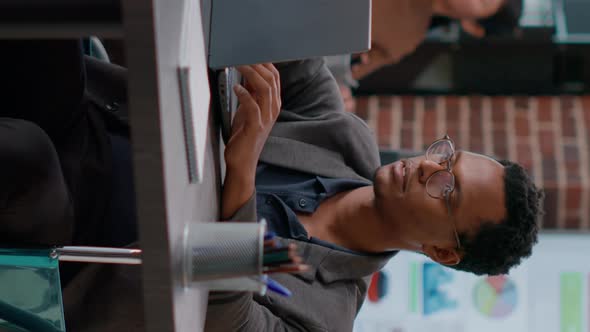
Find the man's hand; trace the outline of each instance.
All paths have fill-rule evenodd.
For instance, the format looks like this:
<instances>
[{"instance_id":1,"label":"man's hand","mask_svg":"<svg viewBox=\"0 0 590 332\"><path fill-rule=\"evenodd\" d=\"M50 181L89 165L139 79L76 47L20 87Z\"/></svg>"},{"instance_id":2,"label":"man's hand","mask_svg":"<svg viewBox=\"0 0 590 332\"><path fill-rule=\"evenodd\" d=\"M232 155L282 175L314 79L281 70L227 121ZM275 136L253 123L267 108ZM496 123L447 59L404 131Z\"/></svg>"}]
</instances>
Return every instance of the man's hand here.
<instances>
[{"instance_id":1,"label":"man's hand","mask_svg":"<svg viewBox=\"0 0 590 332\"><path fill-rule=\"evenodd\" d=\"M234 90L238 98L239 104L232 126L232 132L224 153L227 169L223 192L222 218L226 219L230 217L250 198L254 191L254 184L256 167L261 151L278 116L281 108L280 83L279 71L271 64L259 64L250 66L242 66L237 68L245 80L245 86L235 85Z\"/></svg>"}]
</instances>

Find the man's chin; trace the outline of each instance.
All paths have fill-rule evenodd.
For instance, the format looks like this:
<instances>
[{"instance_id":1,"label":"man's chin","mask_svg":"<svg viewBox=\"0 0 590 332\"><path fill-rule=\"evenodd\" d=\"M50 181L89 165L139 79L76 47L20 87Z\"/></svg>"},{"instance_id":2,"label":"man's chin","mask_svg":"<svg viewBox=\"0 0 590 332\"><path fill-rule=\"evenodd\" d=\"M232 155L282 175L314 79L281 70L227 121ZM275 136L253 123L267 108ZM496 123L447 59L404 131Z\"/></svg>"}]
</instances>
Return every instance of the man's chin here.
<instances>
[{"instance_id":1,"label":"man's chin","mask_svg":"<svg viewBox=\"0 0 590 332\"><path fill-rule=\"evenodd\" d=\"M383 165L385 166L380 166L376 171L373 180L373 188L375 196L376 201L380 201L383 197L384 193L384 189L387 182L387 175L388 177L387 167L388 165Z\"/></svg>"},{"instance_id":2,"label":"man's chin","mask_svg":"<svg viewBox=\"0 0 590 332\"><path fill-rule=\"evenodd\" d=\"M383 171L384 166L379 166L381 167L377 168L373 176L373 184L375 193L377 193L377 188L380 187L380 186L381 181L382 183Z\"/></svg>"}]
</instances>

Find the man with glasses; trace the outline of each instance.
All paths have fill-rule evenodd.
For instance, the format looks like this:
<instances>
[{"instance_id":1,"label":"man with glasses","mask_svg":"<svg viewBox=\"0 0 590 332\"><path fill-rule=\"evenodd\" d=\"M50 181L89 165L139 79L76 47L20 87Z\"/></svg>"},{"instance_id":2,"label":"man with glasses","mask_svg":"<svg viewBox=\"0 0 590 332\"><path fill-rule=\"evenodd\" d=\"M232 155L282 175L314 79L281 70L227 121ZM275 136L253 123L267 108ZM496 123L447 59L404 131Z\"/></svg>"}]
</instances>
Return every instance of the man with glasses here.
<instances>
[{"instance_id":1,"label":"man with glasses","mask_svg":"<svg viewBox=\"0 0 590 332\"><path fill-rule=\"evenodd\" d=\"M280 274L273 276L294 293L287 299L270 293L263 296L247 293L210 293L206 331L351 331L354 318L364 300L370 275L382 268L399 249L422 252L441 264L480 274L505 273L529 254L536 240L539 193L520 166L507 162L499 163L487 157L457 150L449 137L435 142L423 156L381 166L374 136L364 122L352 114L345 112L336 83L320 58L274 65L270 64L239 67L247 84L234 88L240 103L225 150L226 171L221 210L224 220L255 220L266 217L270 229L289 242L295 242L309 268L296 274ZM63 244L116 246L136 240L132 185L123 171L130 168L128 145L121 124L87 99L98 77L106 76L99 86L108 87L104 100L126 94L116 88L124 86L124 69L117 68L117 75L87 75L90 62L80 56L78 41L19 43L4 44L7 67L3 77L10 89L1 92L7 104L1 109L0 128L3 175L0 213L2 244ZM66 323L69 330L84 331L97 329L143 331L139 271L85 269L81 272L76 268L63 274ZM107 74L110 67L96 66L101 74ZM122 315L115 308L136 308ZM109 205L109 201L124 202L122 207ZM122 215L121 208L132 210Z\"/></svg>"},{"instance_id":2,"label":"man with glasses","mask_svg":"<svg viewBox=\"0 0 590 332\"><path fill-rule=\"evenodd\" d=\"M388 165L380 165L378 148L373 135L365 123L353 114L344 111L337 84L321 60L314 59L281 64L238 68L248 83L235 89L240 103L225 152L227 172L223 190L222 217L228 220L252 220L265 218L271 230L301 248L302 258L311 268L296 275L276 275L276 279L293 291L293 298L285 299L270 293L264 296L247 293L210 293L205 331L351 331L354 319L364 299L369 278L400 250L419 252L444 265L477 274L504 274L530 254L537 237L537 224L541 194L521 166L508 161L497 161L489 157L457 149L448 135L432 143L424 155L399 161Z\"/></svg>"}]
</instances>

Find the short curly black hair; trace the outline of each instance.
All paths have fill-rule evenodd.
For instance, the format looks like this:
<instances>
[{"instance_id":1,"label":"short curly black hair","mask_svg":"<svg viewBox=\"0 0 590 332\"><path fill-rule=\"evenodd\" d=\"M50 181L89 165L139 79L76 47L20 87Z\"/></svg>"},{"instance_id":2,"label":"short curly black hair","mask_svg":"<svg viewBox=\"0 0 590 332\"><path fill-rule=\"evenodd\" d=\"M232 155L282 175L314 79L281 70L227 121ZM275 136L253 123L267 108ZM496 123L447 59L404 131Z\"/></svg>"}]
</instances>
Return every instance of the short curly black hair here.
<instances>
[{"instance_id":1,"label":"short curly black hair","mask_svg":"<svg viewBox=\"0 0 590 332\"><path fill-rule=\"evenodd\" d=\"M537 188L522 166L510 161L503 160L499 162L504 166L505 172L504 176L505 200L507 215L506 219L497 224L492 222L484 222L475 235L460 234L460 238L464 255L459 264L450 267L455 269L474 273L478 275L495 275L508 273L511 268L518 265L525 258L531 255L533 245L537 242L538 224L539 219L542 214L541 203L544 196L542 191Z\"/></svg>"}]
</instances>

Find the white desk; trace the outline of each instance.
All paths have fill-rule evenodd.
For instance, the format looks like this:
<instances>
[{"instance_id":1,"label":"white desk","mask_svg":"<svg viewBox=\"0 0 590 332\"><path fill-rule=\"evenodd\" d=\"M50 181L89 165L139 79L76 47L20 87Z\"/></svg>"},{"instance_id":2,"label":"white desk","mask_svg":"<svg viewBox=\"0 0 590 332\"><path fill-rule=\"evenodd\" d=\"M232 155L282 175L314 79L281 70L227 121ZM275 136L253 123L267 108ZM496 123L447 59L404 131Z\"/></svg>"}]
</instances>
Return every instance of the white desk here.
<instances>
[{"instance_id":1,"label":"white desk","mask_svg":"<svg viewBox=\"0 0 590 332\"><path fill-rule=\"evenodd\" d=\"M127 0L123 2L124 26L129 73L129 91L136 185L141 246L144 252L143 277L145 318L148 331L158 332L169 331L199 331L203 328L207 296L206 292L194 290L184 291L180 277L181 239L186 220L205 221L219 220L220 177L220 162L219 135L217 127L213 125L213 117L198 119L209 123L208 143L206 147L203 180L202 184L189 184L177 70L178 65L183 12L183 0L155 0L151 2ZM198 91L205 99L210 91Z\"/></svg>"}]
</instances>

